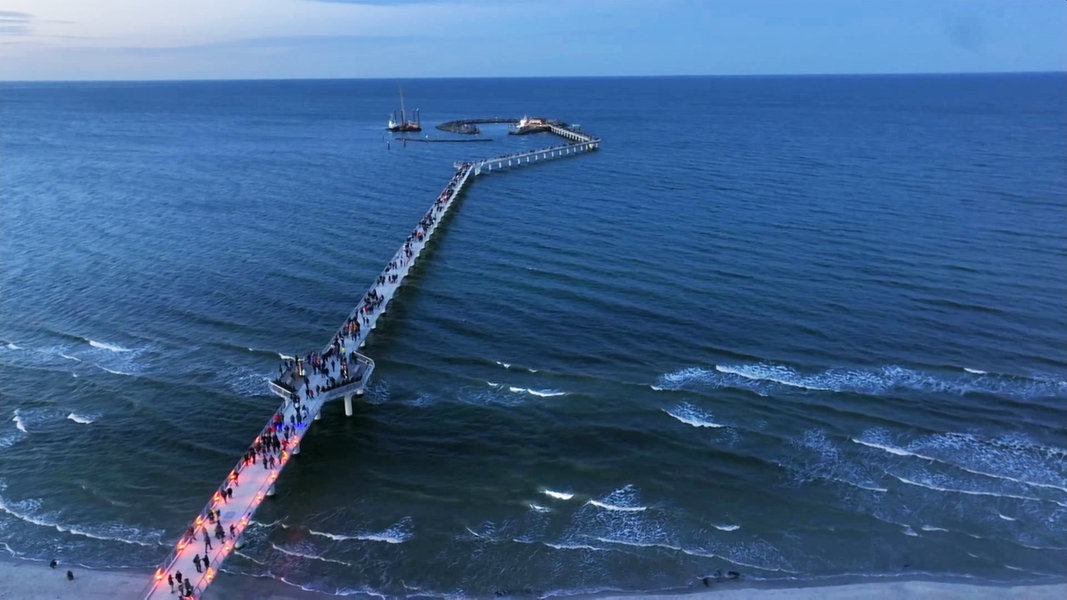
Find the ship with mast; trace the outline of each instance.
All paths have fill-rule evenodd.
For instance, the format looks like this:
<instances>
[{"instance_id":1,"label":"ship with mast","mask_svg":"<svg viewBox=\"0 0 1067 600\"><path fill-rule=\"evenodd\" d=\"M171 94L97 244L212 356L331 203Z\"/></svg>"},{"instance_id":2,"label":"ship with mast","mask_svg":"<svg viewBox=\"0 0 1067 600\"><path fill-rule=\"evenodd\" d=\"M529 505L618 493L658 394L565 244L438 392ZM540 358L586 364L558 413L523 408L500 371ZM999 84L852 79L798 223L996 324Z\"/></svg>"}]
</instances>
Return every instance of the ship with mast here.
<instances>
[{"instance_id":1,"label":"ship with mast","mask_svg":"<svg viewBox=\"0 0 1067 600\"><path fill-rule=\"evenodd\" d=\"M399 116L395 111L390 113L390 117L387 126L387 130L391 132L418 132L422 131L419 116L419 109L415 108L412 114L412 119L408 120L405 110L402 90L399 90L400 102Z\"/></svg>"}]
</instances>

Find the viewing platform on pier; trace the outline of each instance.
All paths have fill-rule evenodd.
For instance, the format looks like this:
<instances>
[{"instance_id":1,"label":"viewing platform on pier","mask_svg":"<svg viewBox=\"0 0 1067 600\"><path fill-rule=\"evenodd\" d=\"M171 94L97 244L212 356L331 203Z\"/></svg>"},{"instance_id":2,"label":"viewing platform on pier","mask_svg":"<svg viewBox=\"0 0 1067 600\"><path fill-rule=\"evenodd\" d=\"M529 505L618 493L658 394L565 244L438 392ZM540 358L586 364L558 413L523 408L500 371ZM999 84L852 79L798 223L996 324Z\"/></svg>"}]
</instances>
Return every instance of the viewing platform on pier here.
<instances>
[{"instance_id":1,"label":"viewing platform on pier","mask_svg":"<svg viewBox=\"0 0 1067 600\"><path fill-rule=\"evenodd\" d=\"M360 352L425 248L472 176L598 149L600 140L554 121L548 131L569 141L562 145L475 161L456 161L453 176L324 348L299 356L287 357L268 384L269 391L282 398L282 402L203 507L154 574L141 595L144 599L178 598L200 598L227 557L240 547L241 536L264 499L274 494L275 483L288 462L300 452L300 444L311 422L319 419L322 406L329 400L343 399L346 416L353 415L352 397L361 396L374 370L374 361ZM518 122L503 119L468 122ZM181 572L181 586L176 578Z\"/></svg>"}]
</instances>

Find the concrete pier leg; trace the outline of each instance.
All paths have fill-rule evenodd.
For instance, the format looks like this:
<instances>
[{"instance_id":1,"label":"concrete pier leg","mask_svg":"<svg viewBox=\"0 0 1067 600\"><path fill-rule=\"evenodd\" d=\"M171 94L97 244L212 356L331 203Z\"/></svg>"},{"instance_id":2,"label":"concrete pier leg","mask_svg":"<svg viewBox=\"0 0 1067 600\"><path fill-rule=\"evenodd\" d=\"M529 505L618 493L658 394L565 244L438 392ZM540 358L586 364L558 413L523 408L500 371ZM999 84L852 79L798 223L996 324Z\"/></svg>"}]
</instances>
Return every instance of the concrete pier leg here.
<instances>
[{"instance_id":1,"label":"concrete pier leg","mask_svg":"<svg viewBox=\"0 0 1067 600\"><path fill-rule=\"evenodd\" d=\"M316 421L320 421L321 419L321 411L316 413L313 420Z\"/></svg>"},{"instance_id":2,"label":"concrete pier leg","mask_svg":"<svg viewBox=\"0 0 1067 600\"><path fill-rule=\"evenodd\" d=\"M353 413L352 394L346 394L344 397L344 408L346 417L352 417Z\"/></svg>"},{"instance_id":3,"label":"concrete pier leg","mask_svg":"<svg viewBox=\"0 0 1067 600\"><path fill-rule=\"evenodd\" d=\"M364 395L365 391L365 389L363 388L357 389L355 393L357 397L361 397Z\"/></svg>"},{"instance_id":4,"label":"concrete pier leg","mask_svg":"<svg viewBox=\"0 0 1067 600\"><path fill-rule=\"evenodd\" d=\"M268 497L272 497L276 494L275 485L271 484L265 494Z\"/></svg>"},{"instance_id":5,"label":"concrete pier leg","mask_svg":"<svg viewBox=\"0 0 1067 600\"><path fill-rule=\"evenodd\" d=\"M291 453L294 457L295 456L300 454L300 447L299 445L295 445L292 449Z\"/></svg>"}]
</instances>

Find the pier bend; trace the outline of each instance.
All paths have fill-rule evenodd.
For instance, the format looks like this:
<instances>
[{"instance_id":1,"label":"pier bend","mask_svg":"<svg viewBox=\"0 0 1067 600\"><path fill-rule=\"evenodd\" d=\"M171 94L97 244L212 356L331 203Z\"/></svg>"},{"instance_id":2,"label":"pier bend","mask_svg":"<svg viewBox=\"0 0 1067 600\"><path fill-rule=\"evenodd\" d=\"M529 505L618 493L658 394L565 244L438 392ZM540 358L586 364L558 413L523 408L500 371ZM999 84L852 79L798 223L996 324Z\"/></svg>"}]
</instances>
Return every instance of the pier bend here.
<instances>
[{"instance_id":1,"label":"pier bend","mask_svg":"<svg viewBox=\"0 0 1067 600\"><path fill-rule=\"evenodd\" d=\"M362 396L375 367L374 360L360 353L372 332L451 208L474 176L571 156L598 149L600 139L554 120L548 120L548 131L564 140L564 144L477 160L454 162L455 172L407 238L323 349L285 360L267 387L283 401L253 440L246 455L239 458L155 572L140 596L145 599L175 598L169 578L180 572L192 591L187 597L200 598L217 574L224 560L241 546L241 536L261 502L273 495L276 482L285 466L297 454L311 422L319 419L324 402L343 398L346 416L352 416L353 396ZM468 119L466 123L517 123L519 119ZM196 556L207 557L207 563L198 567L192 559ZM279 443L271 450L275 438Z\"/></svg>"}]
</instances>

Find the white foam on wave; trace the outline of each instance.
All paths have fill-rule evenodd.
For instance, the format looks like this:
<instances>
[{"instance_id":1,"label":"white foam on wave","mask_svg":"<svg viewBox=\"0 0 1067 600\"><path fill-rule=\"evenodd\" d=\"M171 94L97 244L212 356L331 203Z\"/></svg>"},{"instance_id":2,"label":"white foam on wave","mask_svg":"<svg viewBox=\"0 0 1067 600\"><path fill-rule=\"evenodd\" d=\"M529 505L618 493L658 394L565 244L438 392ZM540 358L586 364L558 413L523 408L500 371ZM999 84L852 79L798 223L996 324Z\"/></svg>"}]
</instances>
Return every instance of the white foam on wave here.
<instances>
[{"instance_id":1,"label":"white foam on wave","mask_svg":"<svg viewBox=\"0 0 1067 600\"><path fill-rule=\"evenodd\" d=\"M277 353L280 359L285 360L295 360L294 356L287 355L283 353L279 352Z\"/></svg>"},{"instance_id":2,"label":"white foam on wave","mask_svg":"<svg viewBox=\"0 0 1067 600\"><path fill-rule=\"evenodd\" d=\"M28 433L24 422L21 417L19 413L19 409L15 409L14 414L12 420L15 424L17 429L23 433Z\"/></svg>"},{"instance_id":3,"label":"white foam on wave","mask_svg":"<svg viewBox=\"0 0 1067 600\"><path fill-rule=\"evenodd\" d=\"M717 423L713 420L713 416L688 403L681 403L670 409L661 409L667 414L681 422L699 428L722 428L724 425Z\"/></svg>"},{"instance_id":4,"label":"white foam on wave","mask_svg":"<svg viewBox=\"0 0 1067 600\"><path fill-rule=\"evenodd\" d=\"M664 389L663 387L655 385L650 384L649 386L652 390L657 391L663 391Z\"/></svg>"},{"instance_id":5,"label":"white foam on wave","mask_svg":"<svg viewBox=\"0 0 1067 600\"><path fill-rule=\"evenodd\" d=\"M544 494L555 499L562 500L570 500L574 495L573 493L556 491L549 489L545 489L540 491Z\"/></svg>"},{"instance_id":6,"label":"white foam on wave","mask_svg":"<svg viewBox=\"0 0 1067 600\"><path fill-rule=\"evenodd\" d=\"M542 506L537 504L531 501L528 505L530 509L536 512L541 512L543 513L552 511L549 507Z\"/></svg>"},{"instance_id":7,"label":"white foam on wave","mask_svg":"<svg viewBox=\"0 0 1067 600\"><path fill-rule=\"evenodd\" d=\"M354 564L343 561L322 556L305 553L281 547L274 543L270 542L271 547L280 552L287 555L303 558L309 560L313 560L344 565L350 567Z\"/></svg>"},{"instance_id":8,"label":"white foam on wave","mask_svg":"<svg viewBox=\"0 0 1067 600\"><path fill-rule=\"evenodd\" d=\"M108 535L74 525L64 525L50 520L45 517L32 514L28 511L40 506L40 502L36 500L24 501L13 505L0 496L0 510L25 522L45 528L51 528L63 533L104 541L112 541L147 547L153 547L157 544L142 541L125 537ZM121 530L125 533L130 531L130 528L118 526L112 528ZM134 528L132 532L140 533ZM29 505L30 509L24 508Z\"/></svg>"},{"instance_id":9,"label":"white foam on wave","mask_svg":"<svg viewBox=\"0 0 1067 600\"><path fill-rule=\"evenodd\" d=\"M506 363L499 361L494 361L497 365L501 366L506 369L510 369L511 367L511 363Z\"/></svg>"},{"instance_id":10,"label":"white foam on wave","mask_svg":"<svg viewBox=\"0 0 1067 600\"><path fill-rule=\"evenodd\" d=\"M88 338L88 343L92 346L97 348L106 350L117 353L122 353L131 352L132 350L116 345L89 339Z\"/></svg>"},{"instance_id":11,"label":"white foam on wave","mask_svg":"<svg viewBox=\"0 0 1067 600\"><path fill-rule=\"evenodd\" d=\"M982 490L971 490L945 487L926 482L922 482L902 477L888 471L887 474L904 483L910 485L947 493L957 493L966 495L995 497L1029 501L1042 502L1049 501L1057 504L1061 503L1036 497L1013 494L1000 493Z\"/></svg>"},{"instance_id":12,"label":"white foam on wave","mask_svg":"<svg viewBox=\"0 0 1067 600\"><path fill-rule=\"evenodd\" d=\"M899 448L866 441L854 438L849 438L853 442L865 446L878 449L897 456L911 456L927 460L934 460L933 458L925 456Z\"/></svg>"},{"instance_id":13,"label":"white foam on wave","mask_svg":"<svg viewBox=\"0 0 1067 600\"><path fill-rule=\"evenodd\" d=\"M1007 516L998 512L997 515L1000 519L1007 521L1015 521L1018 519L1011 517Z\"/></svg>"},{"instance_id":14,"label":"white foam on wave","mask_svg":"<svg viewBox=\"0 0 1067 600\"><path fill-rule=\"evenodd\" d=\"M649 508L646 506L622 506L596 500L589 500L587 504L610 511L627 512L643 512Z\"/></svg>"},{"instance_id":15,"label":"white foam on wave","mask_svg":"<svg viewBox=\"0 0 1067 600\"><path fill-rule=\"evenodd\" d=\"M125 376L131 376L134 374L130 373L111 369L94 363L94 366L102 370L116 375Z\"/></svg>"},{"instance_id":16,"label":"white foam on wave","mask_svg":"<svg viewBox=\"0 0 1067 600\"><path fill-rule=\"evenodd\" d=\"M309 529L309 533L337 541L343 541L350 540L379 542L391 544L400 544L409 540L412 535L410 529L412 521L410 517L405 517L398 522L392 525L383 531L377 532L366 532L349 535L324 532Z\"/></svg>"},{"instance_id":17,"label":"white foam on wave","mask_svg":"<svg viewBox=\"0 0 1067 600\"><path fill-rule=\"evenodd\" d=\"M553 397L566 395L566 392L551 389L545 390L540 390L513 386L509 386L508 390L513 393L525 393L541 397Z\"/></svg>"},{"instance_id":18,"label":"white foam on wave","mask_svg":"<svg viewBox=\"0 0 1067 600\"><path fill-rule=\"evenodd\" d=\"M719 530L728 532L733 531L740 529L740 525L734 524L711 524L714 528Z\"/></svg>"},{"instance_id":19,"label":"white foam on wave","mask_svg":"<svg viewBox=\"0 0 1067 600\"><path fill-rule=\"evenodd\" d=\"M82 362L82 360L81 359L74 356L68 355L60 351L59 356L65 359L77 362Z\"/></svg>"},{"instance_id":20,"label":"white foam on wave","mask_svg":"<svg viewBox=\"0 0 1067 600\"><path fill-rule=\"evenodd\" d=\"M713 370L696 367L690 367L662 375L654 389L671 388L675 389L694 384L716 387L740 387L761 395L767 395L776 385L804 390L835 393L842 392L879 395L900 389L959 395L978 393L1027 399L1035 397L1059 397L1067 393L1067 381L1055 377L1038 375L1029 376L993 375L976 369L964 368L965 374L931 373L895 365L867 368L832 368L809 374L802 373L789 366L765 362L715 365Z\"/></svg>"},{"instance_id":21,"label":"white foam on wave","mask_svg":"<svg viewBox=\"0 0 1067 600\"><path fill-rule=\"evenodd\" d=\"M79 415L74 412L70 412L66 418L76 423L81 424L90 424L94 422L96 418L85 416Z\"/></svg>"},{"instance_id":22,"label":"white foam on wave","mask_svg":"<svg viewBox=\"0 0 1067 600\"><path fill-rule=\"evenodd\" d=\"M580 550L603 551L610 551L610 549L585 544L571 543L559 543L541 542L546 546L560 550Z\"/></svg>"},{"instance_id":23,"label":"white foam on wave","mask_svg":"<svg viewBox=\"0 0 1067 600\"><path fill-rule=\"evenodd\" d=\"M949 530L944 528L939 527L930 525L923 524L920 529L927 532L949 532Z\"/></svg>"},{"instance_id":24,"label":"white foam on wave","mask_svg":"<svg viewBox=\"0 0 1067 600\"><path fill-rule=\"evenodd\" d=\"M918 537L919 535L910 525L906 525L903 531L904 534L911 537Z\"/></svg>"},{"instance_id":25,"label":"white foam on wave","mask_svg":"<svg viewBox=\"0 0 1067 600\"><path fill-rule=\"evenodd\" d=\"M11 342L10 342L6 343L6 348L13 350L18 350L23 348Z\"/></svg>"},{"instance_id":26,"label":"white foam on wave","mask_svg":"<svg viewBox=\"0 0 1067 600\"><path fill-rule=\"evenodd\" d=\"M855 438L850 438L854 443L884 451L892 455L912 457L932 462L936 462L950 466L971 474L1008 481L1028 486L1052 489L1067 492L1067 485L1038 482L1009 475L971 468L953 460L949 460L891 445ZM933 438L932 443L938 443L945 438L960 438L951 443L959 446L965 440L973 445L978 444L977 440L968 435L942 434ZM975 452L969 452L968 456L974 456Z\"/></svg>"},{"instance_id":27,"label":"white foam on wave","mask_svg":"<svg viewBox=\"0 0 1067 600\"><path fill-rule=\"evenodd\" d=\"M815 391L836 391L821 381L818 377L802 376L790 368L778 365L756 364L758 365L715 365L715 370L721 373L733 375L755 381L767 381L791 387Z\"/></svg>"}]
</instances>

